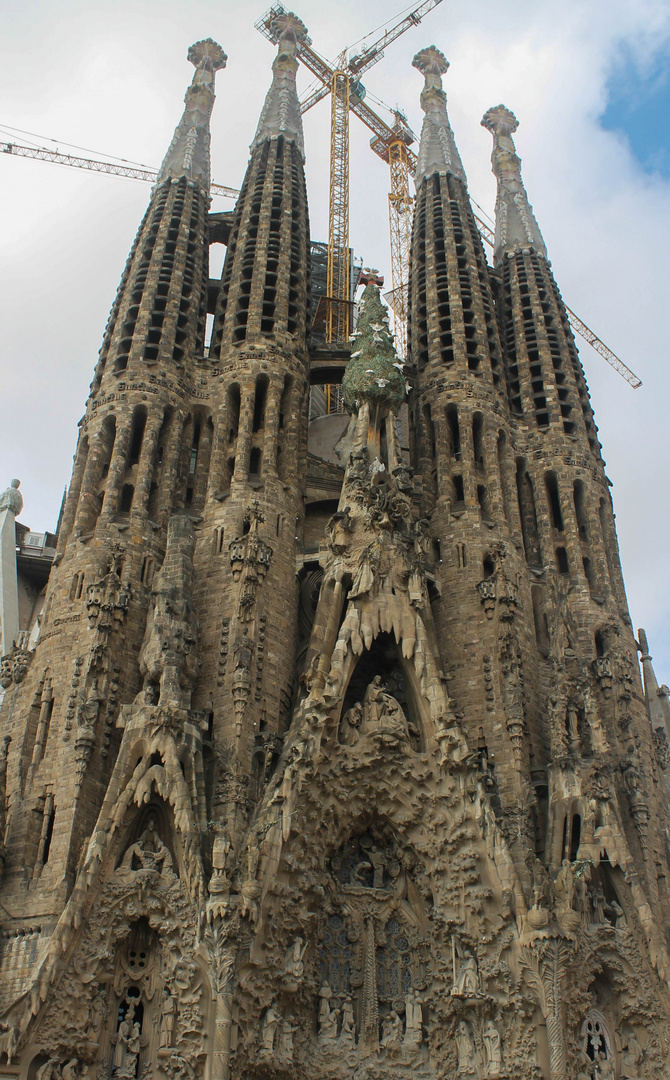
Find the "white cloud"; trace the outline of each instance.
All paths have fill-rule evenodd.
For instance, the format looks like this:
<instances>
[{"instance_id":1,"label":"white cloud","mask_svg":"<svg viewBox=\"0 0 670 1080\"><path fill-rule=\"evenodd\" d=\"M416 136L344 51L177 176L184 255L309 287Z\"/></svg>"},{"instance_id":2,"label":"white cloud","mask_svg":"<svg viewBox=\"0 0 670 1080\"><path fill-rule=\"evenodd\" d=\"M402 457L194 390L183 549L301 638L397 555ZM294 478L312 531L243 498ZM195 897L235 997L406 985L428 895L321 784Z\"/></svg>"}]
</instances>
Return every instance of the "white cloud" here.
<instances>
[{"instance_id":1,"label":"white cloud","mask_svg":"<svg viewBox=\"0 0 670 1080\"><path fill-rule=\"evenodd\" d=\"M596 120L605 106L607 77L624 43L641 65L670 42L670 12L665 0L518 0L514 3L445 1L419 26L394 43L363 81L381 99L404 108L415 131L420 130L420 76L411 67L413 52L434 41L453 65L445 81L451 118L474 198L492 210L495 188L489 169L490 137L478 124L485 108L503 101L521 120L516 139L527 185L565 300L645 381L635 393L586 345L581 348L614 492L622 556L634 624L647 626L659 676L670 682L670 584L667 566L668 373L666 238L670 221L670 183L644 173L619 135L601 130ZM178 118L191 69L184 58L188 45L204 35L218 39L229 54L228 70L220 73L213 123L214 177L238 187L269 78L273 50L251 25L264 8L217 0L118 0L112 5L102 0L13 0L0 15L6 54L0 74L1 121L158 166ZM19 475L26 504L23 518L35 528L53 528L102 332L125 259L149 195L147 186L24 160L0 158L3 193L0 222L4 242L0 266L3 414L0 436L1 485ZM369 150L369 133L352 117L351 241L366 261L388 275L387 169ZM331 59L342 46L388 19L387 0L296 1L318 50ZM327 226L328 104L322 101L305 119L313 237L325 239Z\"/></svg>"}]
</instances>

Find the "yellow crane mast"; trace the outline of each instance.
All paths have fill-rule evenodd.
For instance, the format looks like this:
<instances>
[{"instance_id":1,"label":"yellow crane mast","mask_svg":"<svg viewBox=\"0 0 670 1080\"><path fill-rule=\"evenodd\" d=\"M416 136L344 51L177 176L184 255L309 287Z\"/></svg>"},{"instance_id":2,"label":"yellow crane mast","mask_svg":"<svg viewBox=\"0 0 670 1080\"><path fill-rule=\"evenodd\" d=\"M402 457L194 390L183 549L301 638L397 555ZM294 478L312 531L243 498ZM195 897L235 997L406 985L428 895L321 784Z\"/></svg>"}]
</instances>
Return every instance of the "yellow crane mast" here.
<instances>
[{"instance_id":1,"label":"yellow crane mast","mask_svg":"<svg viewBox=\"0 0 670 1080\"><path fill-rule=\"evenodd\" d=\"M334 71L331 86L331 126L328 254L327 263L327 295L330 299L326 317L326 341L347 341L350 333L349 303L350 297L349 218L349 131L350 81L348 72L342 69Z\"/></svg>"}]
</instances>

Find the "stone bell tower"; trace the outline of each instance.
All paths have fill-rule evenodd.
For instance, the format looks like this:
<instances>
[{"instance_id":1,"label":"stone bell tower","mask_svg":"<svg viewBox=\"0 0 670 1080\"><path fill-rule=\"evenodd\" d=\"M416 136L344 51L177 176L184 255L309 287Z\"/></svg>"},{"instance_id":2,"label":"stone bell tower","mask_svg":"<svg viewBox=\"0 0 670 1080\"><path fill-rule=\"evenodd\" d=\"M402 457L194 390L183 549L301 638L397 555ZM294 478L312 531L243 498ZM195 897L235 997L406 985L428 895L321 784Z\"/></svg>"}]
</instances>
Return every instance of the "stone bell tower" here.
<instances>
[{"instance_id":1,"label":"stone bell tower","mask_svg":"<svg viewBox=\"0 0 670 1080\"><path fill-rule=\"evenodd\" d=\"M434 45L420 51L413 61L424 80L409 288L409 357L397 356L376 272L367 271L350 343L317 344L312 333L309 230L297 72L300 51L311 46L304 24L278 6L268 28L278 51L237 206L230 215L209 215L209 122L223 51L209 38L190 48L194 79L121 281L91 386L41 620L1 658L0 767L0 1080L577 1080L666 1080L670 1070L669 691L656 680L645 631L633 635L620 568L612 505L584 375L540 230L522 181L514 115L501 104L485 113L498 189L493 266L485 258L441 84L448 62ZM342 381L337 446L309 428L309 385L325 379ZM11 572L18 492L3 494L3 574ZM228 247L221 281L208 281L208 243L225 236ZM410 452L399 443L401 408L409 402ZM205 345L205 313L213 314L212 343Z\"/></svg>"}]
</instances>

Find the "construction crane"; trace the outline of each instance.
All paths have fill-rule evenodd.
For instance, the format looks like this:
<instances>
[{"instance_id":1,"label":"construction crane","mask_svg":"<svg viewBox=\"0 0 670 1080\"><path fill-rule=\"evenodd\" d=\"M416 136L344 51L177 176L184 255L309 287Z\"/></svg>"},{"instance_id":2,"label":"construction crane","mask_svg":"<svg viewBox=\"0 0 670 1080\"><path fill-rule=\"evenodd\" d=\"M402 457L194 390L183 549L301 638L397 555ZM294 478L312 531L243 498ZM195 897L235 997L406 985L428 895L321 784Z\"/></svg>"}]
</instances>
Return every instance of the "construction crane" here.
<instances>
[{"instance_id":1,"label":"construction crane","mask_svg":"<svg viewBox=\"0 0 670 1080\"><path fill-rule=\"evenodd\" d=\"M44 148L31 147L11 142L0 142L0 152L16 156L31 158L107 174L114 175L151 182L155 181L157 177L157 171L138 166L127 165L66 154L59 151L51 151ZM212 183L210 193L236 199L239 194L239 190Z\"/></svg>"},{"instance_id":2,"label":"construction crane","mask_svg":"<svg viewBox=\"0 0 670 1080\"><path fill-rule=\"evenodd\" d=\"M347 341L350 330L349 184L349 112L354 112L373 132L372 148L389 163L391 174L390 214L391 230L392 274L394 289L401 284L403 277L393 278L394 266L409 256L409 175L404 157L406 146L415 140L401 113L396 113L396 123L392 129L364 102L365 91L359 77L382 58L386 47L413 26L418 25L427 13L439 4L442 0L427 0L382 33L375 42L347 60L347 49L343 50L332 66L313 50L311 39L298 43L297 56L322 84L301 103L302 114L331 92L331 127L326 332L327 341ZM276 44L272 23L286 11L281 4L274 4L255 25L264 36ZM404 356L405 344L403 331L406 321L398 317L396 321L396 337L400 328L399 352Z\"/></svg>"},{"instance_id":3,"label":"construction crane","mask_svg":"<svg viewBox=\"0 0 670 1080\"><path fill-rule=\"evenodd\" d=\"M409 190L409 175L415 171L416 157L407 145L409 129L402 114L396 111L396 121L392 129L378 118L376 137L371 140L372 147L391 167L392 182L389 203L391 226L392 288L385 296L394 311L396 339L403 344L399 354L405 355L409 257L413 203ZM0 152L143 181L154 182L158 172L141 166L124 165L109 161L86 158L10 142L0 142ZM642 381L566 304L566 310L571 328L589 344L636 390L642 385ZM494 230L476 214L476 223L484 241L493 247ZM239 190L227 186L211 183L211 193L236 200Z\"/></svg>"}]
</instances>

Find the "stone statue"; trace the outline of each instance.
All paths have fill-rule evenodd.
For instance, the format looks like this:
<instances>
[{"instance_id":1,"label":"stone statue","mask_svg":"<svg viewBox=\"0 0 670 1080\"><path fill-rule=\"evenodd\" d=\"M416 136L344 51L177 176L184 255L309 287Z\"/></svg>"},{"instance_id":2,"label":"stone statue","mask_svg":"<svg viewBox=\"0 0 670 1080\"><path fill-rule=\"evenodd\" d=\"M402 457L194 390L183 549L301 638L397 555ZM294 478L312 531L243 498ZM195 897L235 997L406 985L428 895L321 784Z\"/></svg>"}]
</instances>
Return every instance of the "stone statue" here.
<instances>
[{"instance_id":1,"label":"stone statue","mask_svg":"<svg viewBox=\"0 0 670 1080\"><path fill-rule=\"evenodd\" d=\"M579 1053L578 1060L579 1071L576 1080L593 1080L593 1062L584 1049L582 1048Z\"/></svg>"},{"instance_id":2,"label":"stone statue","mask_svg":"<svg viewBox=\"0 0 670 1080\"><path fill-rule=\"evenodd\" d=\"M364 852L365 858L353 867L350 880L352 884L366 886L366 877L372 867L372 882L371 887L375 889L382 889L384 885L384 873L386 862L384 854L375 844Z\"/></svg>"},{"instance_id":3,"label":"stone statue","mask_svg":"<svg viewBox=\"0 0 670 1080\"><path fill-rule=\"evenodd\" d=\"M172 1046L175 1017L176 1002L167 985L163 990L160 1013L159 1049L166 1049Z\"/></svg>"},{"instance_id":4,"label":"stone statue","mask_svg":"<svg viewBox=\"0 0 670 1080\"><path fill-rule=\"evenodd\" d=\"M94 678L86 694L82 695L82 699L77 714L77 723L79 727L85 727L94 732L96 726L101 703L105 699L98 686L98 679Z\"/></svg>"},{"instance_id":5,"label":"stone statue","mask_svg":"<svg viewBox=\"0 0 670 1080\"><path fill-rule=\"evenodd\" d=\"M568 911L573 909L574 895L575 891L574 884L574 877L572 865L566 857L562 862L554 883L554 897L557 910L562 911Z\"/></svg>"},{"instance_id":6,"label":"stone statue","mask_svg":"<svg viewBox=\"0 0 670 1080\"><path fill-rule=\"evenodd\" d=\"M266 1012L262 1022L261 1031L261 1040L260 1055L269 1057L273 1055L275 1039L278 1027L282 1020L280 1015L271 1005Z\"/></svg>"},{"instance_id":7,"label":"stone statue","mask_svg":"<svg viewBox=\"0 0 670 1080\"><path fill-rule=\"evenodd\" d=\"M9 486L0 496L0 512L9 511L16 517L20 514L24 504L22 496L19 491L20 481L17 479L12 479Z\"/></svg>"},{"instance_id":8,"label":"stone statue","mask_svg":"<svg viewBox=\"0 0 670 1080\"><path fill-rule=\"evenodd\" d=\"M301 979L304 973L304 966L303 957L307 946L299 935L289 947L285 955L284 970L284 975L288 976L292 979L297 980Z\"/></svg>"},{"instance_id":9,"label":"stone statue","mask_svg":"<svg viewBox=\"0 0 670 1080\"><path fill-rule=\"evenodd\" d=\"M289 1065L293 1059L294 1046L293 1039L298 1027L294 1022L294 1017L291 1016L283 1020L279 1034L278 1051L277 1055L281 1062Z\"/></svg>"},{"instance_id":10,"label":"stone statue","mask_svg":"<svg viewBox=\"0 0 670 1080\"><path fill-rule=\"evenodd\" d=\"M337 1037L338 1033L337 1028L337 1020L339 1016L340 1010L336 1008L331 1010L330 1003L332 992L328 984L324 982L319 993L320 1001L318 1022L319 1030L319 1041L327 1043L334 1041Z\"/></svg>"},{"instance_id":11,"label":"stone statue","mask_svg":"<svg viewBox=\"0 0 670 1080\"><path fill-rule=\"evenodd\" d=\"M456 980L456 993L460 996L473 996L477 994L480 988L477 961L470 951L466 951Z\"/></svg>"},{"instance_id":12,"label":"stone statue","mask_svg":"<svg viewBox=\"0 0 670 1080\"><path fill-rule=\"evenodd\" d=\"M61 1074L59 1063L56 1059L51 1058L46 1062L37 1071L35 1080L57 1080L60 1078Z\"/></svg>"},{"instance_id":13,"label":"stone statue","mask_svg":"<svg viewBox=\"0 0 670 1080\"><path fill-rule=\"evenodd\" d=\"M422 1002L417 991L411 989L405 997L405 1026L404 1044L408 1046L418 1046L422 1040L422 1027L423 1021L422 1006Z\"/></svg>"},{"instance_id":14,"label":"stone statue","mask_svg":"<svg viewBox=\"0 0 670 1080\"><path fill-rule=\"evenodd\" d=\"M596 1080L615 1080L615 1072L613 1063L607 1056L605 1052L599 1051L596 1061L596 1073L595 1071Z\"/></svg>"},{"instance_id":15,"label":"stone statue","mask_svg":"<svg viewBox=\"0 0 670 1080\"><path fill-rule=\"evenodd\" d=\"M402 1021L394 1009L390 1014L382 1019L382 1037L380 1043L382 1048L389 1048L400 1044L403 1036L403 1030Z\"/></svg>"},{"instance_id":16,"label":"stone statue","mask_svg":"<svg viewBox=\"0 0 670 1080\"><path fill-rule=\"evenodd\" d=\"M340 741L343 745L354 746L358 743L363 719L363 707L361 702L358 702L344 714L341 725L340 734Z\"/></svg>"},{"instance_id":17,"label":"stone statue","mask_svg":"<svg viewBox=\"0 0 670 1080\"><path fill-rule=\"evenodd\" d=\"M137 1059L140 1048L140 1025L134 1018L135 1004L131 1002L124 1017L121 1021L117 1033L115 1050L113 1060L113 1075L120 1078L135 1077Z\"/></svg>"},{"instance_id":18,"label":"stone statue","mask_svg":"<svg viewBox=\"0 0 670 1080\"><path fill-rule=\"evenodd\" d=\"M622 1080L643 1080L643 1074L641 1067L644 1057L644 1053L640 1044L635 1034L632 1031L626 1038L621 1057L621 1076Z\"/></svg>"},{"instance_id":19,"label":"stone statue","mask_svg":"<svg viewBox=\"0 0 670 1080\"><path fill-rule=\"evenodd\" d=\"M502 1076L503 1061L502 1052L502 1042L500 1034L498 1030L495 1026L492 1019L489 1019L484 1026L482 1036L486 1056L487 1072L487 1078L497 1078Z\"/></svg>"},{"instance_id":20,"label":"stone statue","mask_svg":"<svg viewBox=\"0 0 670 1080\"><path fill-rule=\"evenodd\" d=\"M173 869L172 856L158 834L155 820L150 818L146 828L137 841L129 847L124 856L121 865L122 869L145 870L154 870L163 875Z\"/></svg>"},{"instance_id":21,"label":"stone statue","mask_svg":"<svg viewBox=\"0 0 670 1080\"><path fill-rule=\"evenodd\" d=\"M350 996L347 994L342 1007L342 1020L339 1041L343 1046L350 1047L355 1047L355 1021L352 1001Z\"/></svg>"},{"instance_id":22,"label":"stone statue","mask_svg":"<svg viewBox=\"0 0 670 1080\"><path fill-rule=\"evenodd\" d=\"M606 922L605 911L606 899L601 882L596 882L592 889L591 895L593 911L593 923L600 926Z\"/></svg>"},{"instance_id":23,"label":"stone statue","mask_svg":"<svg viewBox=\"0 0 670 1080\"><path fill-rule=\"evenodd\" d=\"M471 1076L476 1075L476 1051L474 1042L469 1032L468 1027L465 1021L461 1020L458 1025L457 1031L455 1039L458 1057L458 1071L459 1075Z\"/></svg>"}]
</instances>

